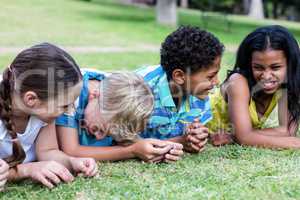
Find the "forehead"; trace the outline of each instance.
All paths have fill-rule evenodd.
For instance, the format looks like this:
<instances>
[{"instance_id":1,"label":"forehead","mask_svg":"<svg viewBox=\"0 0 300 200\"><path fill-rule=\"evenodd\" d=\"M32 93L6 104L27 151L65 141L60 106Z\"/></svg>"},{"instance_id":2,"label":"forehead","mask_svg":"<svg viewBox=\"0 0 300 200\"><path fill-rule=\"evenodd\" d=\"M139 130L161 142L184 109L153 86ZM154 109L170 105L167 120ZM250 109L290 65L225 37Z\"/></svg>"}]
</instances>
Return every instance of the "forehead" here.
<instances>
[{"instance_id":1,"label":"forehead","mask_svg":"<svg viewBox=\"0 0 300 200\"><path fill-rule=\"evenodd\" d=\"M254 51L252 55L252 62L280 62L285 61L286 58L284 52L281 50L266 50L264 51Z\"/></svg>"},{"instance_id":2,"label":"forehead","mask_svg":"<svg viewBox=\"0 0 300 200\"><path fill-rule=\"evenodd\" d=\"M217 57L211 65L207 67L202 69L195 73L195 75L199 76L203 76L212 75L215 73L216 73L220 70L221 58L222 57Z\"/></svg>"}]
</instances>

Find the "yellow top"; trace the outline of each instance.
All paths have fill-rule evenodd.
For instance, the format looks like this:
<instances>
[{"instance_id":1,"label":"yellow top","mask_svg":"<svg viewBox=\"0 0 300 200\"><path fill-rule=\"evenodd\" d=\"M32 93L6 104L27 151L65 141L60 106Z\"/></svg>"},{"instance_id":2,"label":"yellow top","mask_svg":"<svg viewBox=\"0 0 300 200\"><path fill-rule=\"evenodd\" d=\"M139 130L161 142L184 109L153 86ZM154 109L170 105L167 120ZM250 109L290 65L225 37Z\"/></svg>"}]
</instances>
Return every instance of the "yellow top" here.
<instances>
[{"instance_id":1,"label":"yellow top","mask_svg":"<svg viewBox=\"0 0 300 200\"><path fill-rule=\"evenodd\" d=\"M228 111L228 106L221 93L220 88L219 88L209 95L210 99L211 107L213 115L213 119L206 125L210 130L213 133L219 130L224 130L229 133L233 132L232 131L231 123L230 123ZM278 115L278 101L281 96L281 92L276 92L273 96L271 101L266 111L263 116L259 118L256 110L256 106L255 101L251 98L249 106L249 111L253 129L271 128L274 127L279 126Z\"/></svg>"}]
</instances>

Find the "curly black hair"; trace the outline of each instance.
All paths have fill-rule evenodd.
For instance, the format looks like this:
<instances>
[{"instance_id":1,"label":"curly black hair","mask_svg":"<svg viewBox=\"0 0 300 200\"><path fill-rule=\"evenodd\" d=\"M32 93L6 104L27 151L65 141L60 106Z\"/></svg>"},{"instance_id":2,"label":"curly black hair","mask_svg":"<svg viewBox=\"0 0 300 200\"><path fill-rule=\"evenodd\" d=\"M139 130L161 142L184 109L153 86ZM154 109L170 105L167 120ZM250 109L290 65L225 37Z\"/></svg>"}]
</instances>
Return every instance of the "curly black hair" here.
<instances>
[{"instance_id":1,"label":"curly black hair","mask_svg":"<svg viewBox=\"0 0 300 200\"><path fill-rule=\"evenodd\" d=\"M160 62L167 75L169 81L172 77L172 72L176 69L182 69L185 73L188 69L192 73L196 72L201 69L210 66L218 56L221 56L224 50L224 45L212 34L208 32L197 27L185 26L181 26L176 30L168 36L162 44L160 52L160 56L161 58Z\"/></svg>"}]
</instances>

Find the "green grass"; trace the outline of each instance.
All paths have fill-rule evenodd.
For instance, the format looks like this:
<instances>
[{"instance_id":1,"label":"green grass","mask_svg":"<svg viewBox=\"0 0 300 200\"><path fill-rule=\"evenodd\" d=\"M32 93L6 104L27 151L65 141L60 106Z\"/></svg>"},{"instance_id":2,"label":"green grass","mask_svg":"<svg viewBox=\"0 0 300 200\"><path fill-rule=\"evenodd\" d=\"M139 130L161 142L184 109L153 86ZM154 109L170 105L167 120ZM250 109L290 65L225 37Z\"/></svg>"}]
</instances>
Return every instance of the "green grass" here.
<instances>
[{"instance_id":1,"label":"green grass","mask_svg":"<svg viewBox=\"0 0 300 200\"><path fill-rule=\"evenodd\" d=\"M28 181L7 185L7 189L4 193L0 193L0 199L98 199L260 199L300 199L300 181L299 177L300 167L300 153L296 151L277 151L243 147L236 145L219 148L208 147L206 151L198 155L186 154L182 160L174 164L148 164L133 160L123 162L105 163L100 163L100 175L92 179L77 178L72 184L62 184L51 191L35 183ZM107 71L124 70L133 70L140 66L159 64L159 51L155 52L139 51L137 46L144 45L159 46L162 41L174 28L161 26L155 23L155 14L153 8L139 8L117 4L115 0L94 0L90 2L75 0L54 0L50 1L40 0L1 0L0 20L1 24L0 39L0 47L27 47L43 41L52 42L61 46L88 47L137 47L137 52L101 53L86 52L82 53L71 53L81 67L89 67ZM236 47L245 35L257 27L266 24L279 23L289 28L300 41L300 25L296 23L269 20L257 22L242 16L229 16L232 23L230 32L223 31L226 28L221 18L211 17L206 28L218 36L226 46ZM179 24L190 24L202 27L201 12L193 10L179 10ZM225 52L222 62L222 67L219 76L222 81L226 74L226 70L233 66L235 57L234 52ZM0 56L0 69L9 65L18 52L12 53L1 51Z\"/></svg>"},{"instance_id":2,"label":"green grass","mask_svg":"<svg viewBox=\"0 0 300 200\"><path fill-rule=\"evenodd\" d=\"M204 152L198 155L187 154L182 160L174 164L147 164L132 160L124 162L106 163L100 163L100 175L92 179L77 178L75 182L67 185L65 183L50 191L40 186L27 181L20 184L12 184L8 185L6 194L0 194L0 199L96 199L128 199L132 200L147 199L245 199L299 199L300 195L299 189L300 185L299 173L300 171L300 154L296 151L278 151L266 150L236 146L227 146L229 147L216 148L210 147Z\"/></svg>"},{"instance_id":3,"label":"green grass","mask_svg":"<svg viewBox=\"0 0 300 200\"><path fill-rule=\"evenodd\" d=\"M115 71L122 70L120 71L133 70L139 67L149 65L154 65L159 64L160 59L159 58L159 52L155 53L151 52L131 53L71 53L79 65L84 68L95 68L100 70L109 71ZM231 68L234 63L234 53L225 53L223 58L221 72L220 70L219 76L222 81L225 78L227 69ZM9 65L12 60L16 55L14 54L5 54L0 56L0 69Z\"/></svg>"}]
</instances>

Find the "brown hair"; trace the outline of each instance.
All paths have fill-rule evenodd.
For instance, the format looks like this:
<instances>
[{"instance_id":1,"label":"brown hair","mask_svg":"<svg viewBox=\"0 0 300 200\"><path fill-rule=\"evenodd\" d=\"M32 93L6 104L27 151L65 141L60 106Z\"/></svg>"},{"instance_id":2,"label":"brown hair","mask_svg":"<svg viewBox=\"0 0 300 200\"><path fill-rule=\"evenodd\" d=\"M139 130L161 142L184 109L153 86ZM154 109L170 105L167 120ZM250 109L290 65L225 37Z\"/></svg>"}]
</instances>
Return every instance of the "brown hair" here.
<instances>
[{"instance_id":1,"label":"brown hair","mask_svg":"<svg viewBox=\"0 0 300 200\"><path fill-rule=\"evenodd\" d=\"M21 95L28 91L34 91L41 100L46 100L50 97L55 97L63 91L60 90L65 90L77 84L81 79L81 75L79 67L70 55L63 50L49 43L42 43L22 51L13 61L9 68L6 69L3 74L3 78L0 84L0 118L12 139L12 150L13 154L4 160L12 167L23 162L26 156L26 155L17 137L12 119L12 102L11 95L15 92L20 95Z\"/></svg>"}]
</instances>

